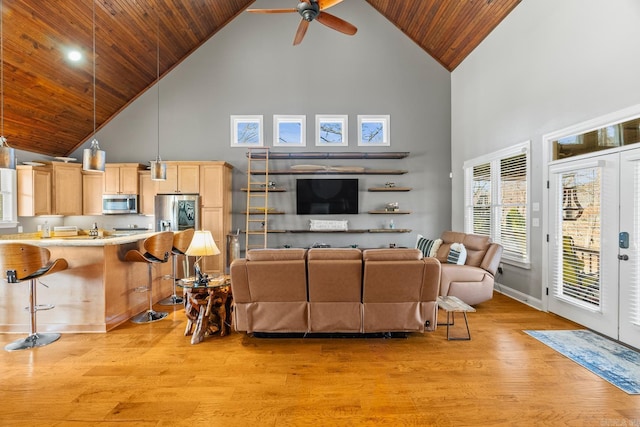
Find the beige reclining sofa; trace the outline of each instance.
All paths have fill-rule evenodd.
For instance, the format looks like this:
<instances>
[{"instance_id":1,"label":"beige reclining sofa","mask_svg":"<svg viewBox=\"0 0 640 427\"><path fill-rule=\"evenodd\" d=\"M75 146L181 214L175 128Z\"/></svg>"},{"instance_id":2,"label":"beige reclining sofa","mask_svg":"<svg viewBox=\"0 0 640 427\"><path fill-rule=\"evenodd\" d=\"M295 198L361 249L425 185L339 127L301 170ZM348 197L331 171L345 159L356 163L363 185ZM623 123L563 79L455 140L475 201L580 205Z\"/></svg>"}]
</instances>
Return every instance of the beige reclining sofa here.
<instances>
[{"instance_id":1,"label":"beige reclining sofa","mask_svg":"<svg viewBox=\"0 0 640 427\"><path fill-rule=\"evenodd\" d=\"M441 276L440 295L446 296L451 295L456 296L469 305L475 305L491 299L493 295L494 278L500 262L503 250L500 244L492 243L490 237L451 231L446 231L441 234L442 243L436 252L436 258L441 261ZM463 243L467 254L464 265L450 264L447 260L451 246L455 243Z\"/></svg>"},{"instance_id":2,"label":"beige reclining sofa","mask_svg":"<svg viewBox=\"0 0 640 427\"><path fill-rule=\"evenodd\" d=\"M248 251L246 258L238 259L231 264L231 284L235 307L233 315L235 329L239 331L273 333L362 333L385 332L420 332L435 330L437 323L437 310L436 299L439 293L440 263L436 258L424 258L419 249L373 249L361 251L355 248L313 248L311 249L253 249Z\"/></svg>"}]
</instances>

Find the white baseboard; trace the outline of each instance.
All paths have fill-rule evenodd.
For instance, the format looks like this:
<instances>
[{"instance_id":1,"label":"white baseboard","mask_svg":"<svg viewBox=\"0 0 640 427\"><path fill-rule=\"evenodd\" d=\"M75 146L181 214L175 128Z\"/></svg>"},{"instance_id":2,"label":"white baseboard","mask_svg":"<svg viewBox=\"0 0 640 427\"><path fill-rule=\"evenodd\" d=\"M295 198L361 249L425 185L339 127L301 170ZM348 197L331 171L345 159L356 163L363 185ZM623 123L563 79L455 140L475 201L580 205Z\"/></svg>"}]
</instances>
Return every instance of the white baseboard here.
<instances>
[{"instance_id":1,"label":"white baseboard","mask_svg":"<svg viewBox=\"0 0 640 427\"><path fill-rule=\"evenodd\" d=\"M534 298L517 290L507 287L499 283L495 282L494 287L494 291L502 294L530 306L538 310L543 311L542 307L543 307L541 299Z\"/></svg>"}]
</instances>

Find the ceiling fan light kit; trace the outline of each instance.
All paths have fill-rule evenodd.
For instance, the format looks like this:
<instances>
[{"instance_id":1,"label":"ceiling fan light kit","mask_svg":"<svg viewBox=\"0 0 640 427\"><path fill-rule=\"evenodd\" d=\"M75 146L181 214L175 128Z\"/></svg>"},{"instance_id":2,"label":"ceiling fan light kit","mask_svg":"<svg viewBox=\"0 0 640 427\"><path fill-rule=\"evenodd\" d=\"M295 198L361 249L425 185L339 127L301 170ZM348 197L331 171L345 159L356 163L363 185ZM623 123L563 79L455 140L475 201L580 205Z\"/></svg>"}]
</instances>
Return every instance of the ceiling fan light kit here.
<instances>
[{"instance_id":1,"label":"ceiling fan light kit","mask_svg":"<svg viewBox=\"0 0 640 427\"><path fill-rule=\"evenodd\" d=\"M342 2L344 0L306 0L298 3L297 8L277 9L247 9L247 12L268 14L275 13L286 13L297 12L302 18L295 35L293 45L298 45L305 36L309 23L315 20L332 29L347 35L353 35L357 32L357 28L348 22L340 18L325 11L325 10Z\"/></svg>"}]
</instances>

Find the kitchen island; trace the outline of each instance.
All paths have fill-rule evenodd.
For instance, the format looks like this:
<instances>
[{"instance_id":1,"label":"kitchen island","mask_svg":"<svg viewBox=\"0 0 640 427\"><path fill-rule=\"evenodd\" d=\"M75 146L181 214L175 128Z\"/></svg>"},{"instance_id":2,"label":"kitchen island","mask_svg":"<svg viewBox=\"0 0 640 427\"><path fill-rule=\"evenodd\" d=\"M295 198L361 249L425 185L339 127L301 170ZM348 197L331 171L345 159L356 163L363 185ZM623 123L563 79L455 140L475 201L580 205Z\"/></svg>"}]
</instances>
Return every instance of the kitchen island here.
<instances>
[{"instance_id":1,"label":"kitchen island","mask_svg":"<svg viewBox=\"0 0 640 427\"><path fill-rule=\"evenodd\" d=\"M148 280L147 264L124 262L124 254L131 249L143 250L143 241L154 232L123 235L108 235L98 238L85 235L66 237L40 238L37 233L0 236L0 244L11 242L21 242L45 247L51 251L51 259L64 258L69 264L68 269L42 278L37 287L37 304L55 304L55 309L37 312L38 332L107 332L148 308L148 293L135 291L136 287L147 286ZM3 280L0 284L0 332L24 333L29 331L29 313L23 309L29 303L28 282L10 284ZM156 302L172 294L171 261L163 264L153 264L153 301ZM4 280L5 272L1 272Z\"/></svg>"}]
</instances>

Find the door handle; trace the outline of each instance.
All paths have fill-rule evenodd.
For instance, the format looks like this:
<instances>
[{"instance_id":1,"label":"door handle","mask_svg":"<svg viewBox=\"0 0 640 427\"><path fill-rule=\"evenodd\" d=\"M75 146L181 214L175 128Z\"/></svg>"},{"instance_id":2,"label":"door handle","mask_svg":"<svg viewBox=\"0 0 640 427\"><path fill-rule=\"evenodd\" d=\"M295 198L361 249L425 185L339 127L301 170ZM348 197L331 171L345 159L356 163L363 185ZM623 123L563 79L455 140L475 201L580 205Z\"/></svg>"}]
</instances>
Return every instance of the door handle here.
<instances>
[{"instance_id":1,"label":"door handle","mask_svg":"<svg viewBox=\"0 0 640 427\"><path fill-rule=\"evenodd\" d=\"M618 255L618 259L624 261L625 261L629 260L629 256L625 254L623 255Z\"/></svg>"}]
</instances>

